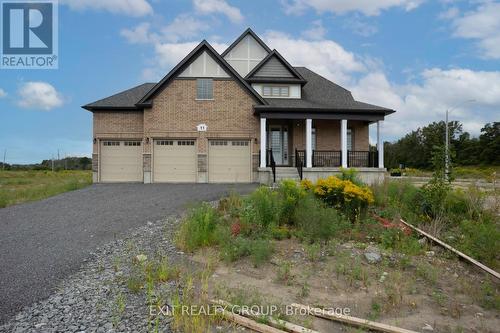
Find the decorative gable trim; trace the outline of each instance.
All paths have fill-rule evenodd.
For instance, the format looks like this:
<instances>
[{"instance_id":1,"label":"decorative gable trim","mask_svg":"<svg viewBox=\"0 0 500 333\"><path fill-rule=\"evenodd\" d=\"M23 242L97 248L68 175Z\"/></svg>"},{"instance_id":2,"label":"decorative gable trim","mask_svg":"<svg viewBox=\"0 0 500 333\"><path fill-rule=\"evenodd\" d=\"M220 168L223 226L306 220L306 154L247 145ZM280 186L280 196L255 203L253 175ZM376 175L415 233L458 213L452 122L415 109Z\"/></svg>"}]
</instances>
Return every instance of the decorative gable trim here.
<instances>
[{"instance_id":1,"label":"decorative gable trim","mask_svg":"<svg viewBox=\"0 0 500 333\"><path fill-rule=\"evenodd\" d=\"M223 58L235 47L248 35L252 36L257 42L260 46L261 46L269 53L271 53L271 49L258 37L258 35L253 32L252 29L249 28L243 32L221 55Z\"/></svg>"},{"instance_id":2,"label":"decorative gable trim","mask_svg":"<svg viewBox=\"0 0 500 333\"><path fill-rule=\"evenodd\" d=\"M153 98L168 85L170 81L177 77L177 75L183 71L200 55L205 51L229 74L236 79L237 83L243 88L259 103L264 105L268 103L245 81L243 79L215 50L206 40L204 40L194 49L180 62L159 82L135 105L139 107L151 107Z\"/></svg>"},{"instance_id":3,"label":"decorative gable trim","mask_svg":"<svg viewBox=\"0 0 500 333\"><path fill-rule=\"evenodd\" d=\"M261 61L245 78L247 81L254 82L268 82L291 83L299 83L303 85L308 82L300 75L296 69L289 64L277 50L273 50L268 56ZM279 62L289 73L289 75L277 76L263 76L257 74L268 64L270 64L275 61Z\"/></svg>"}]
</instances>

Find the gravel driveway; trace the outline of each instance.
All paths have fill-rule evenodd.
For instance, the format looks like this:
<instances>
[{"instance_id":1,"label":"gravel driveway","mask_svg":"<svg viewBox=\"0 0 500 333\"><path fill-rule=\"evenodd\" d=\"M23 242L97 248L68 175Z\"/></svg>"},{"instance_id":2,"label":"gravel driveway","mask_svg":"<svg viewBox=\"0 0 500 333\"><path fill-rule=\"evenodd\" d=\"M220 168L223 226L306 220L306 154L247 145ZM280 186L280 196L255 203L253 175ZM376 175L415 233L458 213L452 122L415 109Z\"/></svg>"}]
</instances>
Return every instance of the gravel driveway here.
<instances>
[{"instance_id":1,"label":"gravel driveway","mask_svg":"<svg viewBox=\"0 0 500 333\"><path fill-rule=\"evenodd\" d=\"M156 221L167 216L180 214L189 204L199 201L212 201L231 191L247 193L254 189L257 185L173 184L102 184L71 192L37 202L19 205L0 209L0 323L4 322L23 307L47 297L52 293L58 282L78 269L92 250L110 241L125 236L130 229L144 225L149 221Z\"/></svg>"}]
</instances>

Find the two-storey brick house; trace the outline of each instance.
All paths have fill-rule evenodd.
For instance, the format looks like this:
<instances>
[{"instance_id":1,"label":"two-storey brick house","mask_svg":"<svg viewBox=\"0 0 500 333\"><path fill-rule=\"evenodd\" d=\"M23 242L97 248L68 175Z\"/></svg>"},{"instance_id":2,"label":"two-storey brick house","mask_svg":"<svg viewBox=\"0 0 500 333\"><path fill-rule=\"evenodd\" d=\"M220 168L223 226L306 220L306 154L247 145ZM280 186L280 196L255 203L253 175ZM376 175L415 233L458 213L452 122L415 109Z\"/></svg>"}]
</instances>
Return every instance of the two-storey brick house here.
<instances>
[{"instance_id":1,"label":"two-storey brick house","mask_svg":"<svg viewBox=\"0 0 500 333\"><path fill-rule=\"evenodd\" d=\"M93 112L93 182L110 182L131 181L148 183L169 182L270 182L273 177L316 178L339 172L340 168L355 167L367 181L381 178L384 173L380 124L393 110L355 101L350 92L304 67L293 67L276 50L272 50L250 28L220 55L204 40L158 83L147 83L84 106L88 110ZM377 122L378 151L369 151L369 124Z\"/></svg>"}]
</instances>

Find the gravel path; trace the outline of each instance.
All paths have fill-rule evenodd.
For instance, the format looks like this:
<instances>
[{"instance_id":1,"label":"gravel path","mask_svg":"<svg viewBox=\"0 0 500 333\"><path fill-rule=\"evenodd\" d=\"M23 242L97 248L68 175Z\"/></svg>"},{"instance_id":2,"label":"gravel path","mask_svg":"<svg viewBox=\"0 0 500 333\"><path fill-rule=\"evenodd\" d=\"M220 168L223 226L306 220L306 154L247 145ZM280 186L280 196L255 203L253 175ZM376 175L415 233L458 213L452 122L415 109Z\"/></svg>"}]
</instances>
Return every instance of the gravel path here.
<instances>
[{"instance_id":1,"label":"gravel path","mask_svg":"<svg viewBox=\"0 0 500 333\"><path fill-rule=\"evenodd\" d=\"M169 318L161 317L157 327L150 323L149 318L149 309L145 292L133 293L128 289L125 281L129 275L130 262L138 254L145 254L149 259L160 253L168 258L170 262L179 264L185 259L183 253L177 251L171 240L171 236L176 227L178 219L172 218L145 225L137 229L129 236L123 239L111 242L93 252L80 270L63 281L57 286L57 290L48 298L25 308L7 323L0 327L0 332L34 332L143 332L152 331L157 328L159 332L169 332ZM164 295L177 286L171 283L162 283L157 291Z\"/></svg>"},{"instance_id":2,"label":"gravel path","mask_svg":"<svg viewBox=\"0 0 500 333\"><path fill-rule=\"evenodd\" d=\"M58 283L71 274L78 270L91 251L113 240L126 237L130 230L145 225L147 221L157 221L182 212L188 205L198 201L208 201L215 200L232 190L242 193L250 192L257 185L173 184L102 184L52 197L42 201L14 206L0 209L0 325L24 307L44 299L53 293Z\"/></svg>"}]
</instances>

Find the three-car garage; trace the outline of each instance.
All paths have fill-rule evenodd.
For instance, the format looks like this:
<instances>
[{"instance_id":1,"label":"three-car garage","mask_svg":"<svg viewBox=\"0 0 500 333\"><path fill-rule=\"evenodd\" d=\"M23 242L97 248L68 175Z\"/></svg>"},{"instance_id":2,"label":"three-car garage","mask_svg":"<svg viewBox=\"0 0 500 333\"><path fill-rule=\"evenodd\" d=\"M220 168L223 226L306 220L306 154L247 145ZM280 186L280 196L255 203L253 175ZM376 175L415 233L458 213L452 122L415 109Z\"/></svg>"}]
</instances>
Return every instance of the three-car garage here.
<instances>
[{"instance_id":1,"label":"three-car garage","mask_svg":"<svg viewBox=\"0 0 500 333\"><path fill-rule=\"evenodd\" d=\"M205 161L204 176L200 178L197 141L193 139L153 139L152 143L151 168L153 183L195 183L200 179L210 183L247 183L252 181L251 144L250 140L228 139L208 139L208 155ZM143 153L142 140L103 140L100 146L100 182L143 182Z\"/></svg>"}]
</instances>

